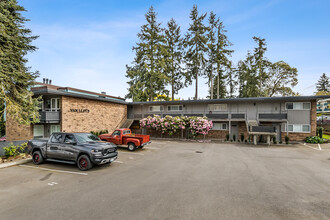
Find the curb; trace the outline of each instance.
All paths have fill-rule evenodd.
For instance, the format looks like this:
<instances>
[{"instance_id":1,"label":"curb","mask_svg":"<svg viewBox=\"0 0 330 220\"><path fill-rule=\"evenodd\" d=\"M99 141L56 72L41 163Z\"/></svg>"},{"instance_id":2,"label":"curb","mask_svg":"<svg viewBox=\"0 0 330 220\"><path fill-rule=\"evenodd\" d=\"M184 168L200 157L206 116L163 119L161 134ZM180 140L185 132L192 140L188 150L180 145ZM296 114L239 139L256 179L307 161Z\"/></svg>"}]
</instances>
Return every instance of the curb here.
<instances>
[{"instance_id":1,"label":"curb","mask_svg":"<svg viewBox=\"0 0 330 220\"><path fill-rule=\"evenodd\" d=\"M32 159L30 158L26 158L28 159L25 159L17 161L6 163L4 163L0 164L0 169L9 167L13 166L27 163L32 161Z\"/></svg>"}]
</instances>

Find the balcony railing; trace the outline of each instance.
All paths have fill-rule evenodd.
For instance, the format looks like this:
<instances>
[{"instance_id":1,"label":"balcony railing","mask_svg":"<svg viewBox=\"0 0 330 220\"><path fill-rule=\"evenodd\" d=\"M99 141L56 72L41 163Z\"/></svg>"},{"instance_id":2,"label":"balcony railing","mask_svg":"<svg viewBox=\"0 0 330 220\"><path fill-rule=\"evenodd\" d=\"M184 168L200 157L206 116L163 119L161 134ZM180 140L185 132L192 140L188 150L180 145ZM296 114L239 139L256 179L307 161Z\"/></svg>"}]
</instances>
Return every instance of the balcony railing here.
<instances>
[{"instance_id":1,"label":"balcony railing","mask_svg":"<svg viewBox=\"0 0 330 220\"><path fill-rule=\"evenodd\" d=\"M287 114L280 114L264 113L260 113L259 115L259 119L270 119L275 120L273 119L280 120L287 119Z\"/></svg>"},{"instance_id":2,"label":"balcony railing","mask_svg":"<svg viewBox=\"0 0 330 220\"><path fill-rule=\"evenodd\" d=\"M60 111L55 112L54 110L54 112L50 111L41 111L39 112L40 118L40 123L59 123L60 121Z\"/></svg>"},{"instance_id":3,"label":"balcony railing","mask_svg":"<svg viewBox=\"0 0 330 220\"><path fill-rule=\"evenodd\" d=\"M276 132L275 127L271 126L253 126L251 130L253 132L272 132L270 133Z\"/></svg>"},{"instance_id":4,"label":"balcony railing","mask_svg":"<svg viewBox=\"0 0 330 220\"><path fill-rule=\"evenodd\" d=\"M206 117L213 119L228 119L228 114L206 114Z\"/></svg>"},{"instance_id":5,"label":"balcony railing","mask_svg":"<svg viewBox=\"0 0 330 220\"><path fill-rule=\"evenodd\" d=\"M245 114L234 113L236 114L231 114L231 118L234 119L245 119Z\"/></svg>"}]
</instances>

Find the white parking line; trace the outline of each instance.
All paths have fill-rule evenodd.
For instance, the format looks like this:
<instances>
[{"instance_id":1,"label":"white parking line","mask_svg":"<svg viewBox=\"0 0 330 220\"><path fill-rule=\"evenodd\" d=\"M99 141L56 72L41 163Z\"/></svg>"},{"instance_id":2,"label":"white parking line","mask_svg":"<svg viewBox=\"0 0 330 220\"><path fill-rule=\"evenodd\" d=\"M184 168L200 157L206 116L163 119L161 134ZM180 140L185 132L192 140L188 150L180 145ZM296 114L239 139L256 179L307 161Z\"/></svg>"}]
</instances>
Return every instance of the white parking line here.
<instances>
[{"instance_id":1,"label":"white parking line","mask_svg":"<svg viewBox=\"0 0 330 220\"><path fill-rule=\"evenodd\" d=\"M51 169L40 167L25 165L20 165L18 166L31 168L44 170L56 172L66 173L80 175L89 175L86 173L74 172L61 170Z\"/></svg>"},{"instance_id":2,"label":"white parking line","mask_svg":"<svg viewBox=\"0 0 330 220\"><path fill-rule=\"evenodd\" d=\"M319 150L321 151L322 150L320 144L318 144Z\"/></svg>"},{"instance_id":3,"label":"white parking line","mask_svg":"<svg viewBox=\"0 0 330 220\"><path fill-rule=\"evenodd\" d=\"M302 145L308 147L312 149L320 151L318 150L321 150L310 146L305 143L304 144L300 143Z\"/></svg>"},{"instance_id":4,"label":"white parking line","mask_svg":"<svg viewBox=\"0 0 330 220\"><path fill-rule=\"evenodd\" d=\"M144 154L142 153L126 152L118 151L120 155L121 154L131 154L144 156Z\"/></svg>"},{"instance_id":5,"label":"white parking line","mask_svg":"<svg viewBox=\"0 0 330 220\"><path fill-rule=\"evenodd\" d=\"M155 149L156 150L160 148L155 147L144 147L144 149Z\"/></svg>"},{"instance_id":6,"label":"white parking line","mask_svg":"<svg viewBox=\"0 0 330 220\"><path fill-rule=\"evenodd\" d=\"M112 162L116 163L120 163L123 164L125 162L120 161L116 161L118 160Z\"/></svg>"}]
</instances>

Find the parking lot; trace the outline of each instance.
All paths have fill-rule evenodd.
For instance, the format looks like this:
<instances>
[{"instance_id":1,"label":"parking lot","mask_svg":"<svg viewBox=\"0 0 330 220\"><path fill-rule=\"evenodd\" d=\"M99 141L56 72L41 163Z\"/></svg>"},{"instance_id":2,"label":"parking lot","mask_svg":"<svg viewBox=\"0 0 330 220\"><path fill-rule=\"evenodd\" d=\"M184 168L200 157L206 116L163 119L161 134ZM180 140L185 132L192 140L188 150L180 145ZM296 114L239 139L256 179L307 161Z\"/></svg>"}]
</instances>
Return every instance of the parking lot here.
<instances>
[{"instance_id":1,"label":"parking lot","mask_svg":"<svg viewBox=\"0 0 330 220\"><path fill-rule=\"evenodd\" d=\"M299 144L290 146L269 147L227 143L207 143L164 141L155 141L144 149L140 149L134 152L130 152L125 149L119 149L119 157L116 162L110 165L98 166L86 172L80 172L76 166L49 162L38 166L31 163L0 170L0 219L330 219L330 147L325 145L320 149L316 146Z\"/></svg>"}]
</instances>

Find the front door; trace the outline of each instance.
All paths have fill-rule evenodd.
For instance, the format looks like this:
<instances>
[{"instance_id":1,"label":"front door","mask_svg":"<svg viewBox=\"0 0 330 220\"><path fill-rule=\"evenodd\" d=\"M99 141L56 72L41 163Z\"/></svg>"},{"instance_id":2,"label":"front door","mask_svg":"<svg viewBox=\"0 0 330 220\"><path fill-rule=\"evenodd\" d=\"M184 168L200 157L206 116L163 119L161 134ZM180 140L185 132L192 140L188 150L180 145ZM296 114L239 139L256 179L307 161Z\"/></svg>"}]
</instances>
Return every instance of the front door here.
<instances>
[{"instance_id":1,"label":"front door","mask_svg":"<svg viewBox=\"0 0 330 220\"><path fill-rule=\"evenodd\" d=\"M235 141L237 141L239 137L238 136L238 124L232 124L231 127L231 132L230 139L233 140L234 140L234 134L235 136Z\"/></svg>"},{"instance_id":2,"label":"front door","mask_svg":"<svg viewBox=\"0 0 330 220\"><path fill-rule=\"evenodd\" d=\"M61 159L62 155L62 149L63 135L61 134L53 134L50 141L48 144L47 149L47 157L51 158L60 159Z\"/></svg>"}]
</instances>

